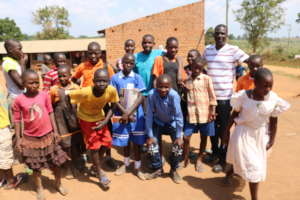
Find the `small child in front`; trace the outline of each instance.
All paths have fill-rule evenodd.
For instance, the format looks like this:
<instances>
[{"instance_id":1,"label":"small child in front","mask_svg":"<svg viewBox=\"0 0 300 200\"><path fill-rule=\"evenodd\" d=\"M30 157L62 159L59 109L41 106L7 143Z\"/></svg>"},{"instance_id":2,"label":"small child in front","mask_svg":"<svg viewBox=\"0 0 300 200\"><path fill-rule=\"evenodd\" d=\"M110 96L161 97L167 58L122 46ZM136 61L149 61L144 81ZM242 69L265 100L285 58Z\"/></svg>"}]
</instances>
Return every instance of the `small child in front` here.
<instances>
[{"instance_id":1,"label":"small child in front","mask_svg":"<svg viewBox=\"0 0 300 200\"><path fill-rule=\"evenodd\" d=\"M135 162L134 161L135 174L142 180L146 180L141 170L141 148L144 144L146 140L146 137L144 133L145 122L143 109L142 104L144 100L144 96L140 93L146 89L143 81L141 77L137 74L132 71L135 64L135 59L134 55L128 53L122 58L122 62L123 70L119 72L112 77L111 83L117 90L120 97L120 103L116 103L119 109L115 114L115 116L120 116L119 122L113 123L113 145L117 146L124 147L124 164L116 171L115 175L121 175L128 171L130 163L130 149L131 141L133 144L134 152L134 156Z\"/></svg>"},{"instance_id":2,"label":"small child in front","mask_svg":"<svg viewBox=\"0 0 300 200\"><path fill-rule=\"evenodd\" d=\"M185 89L187 100L187 105L188 115L184 127L184 166L186 167L188 164L188 160L190 141L192 134L200 132L201 136L201 140L199 152L195 166L196 172L201 172L204 170L203 167L202 160L207 143L207 137L216 135L215 134L214 122L215 118L215 108L217 104L216 97L215 95L211 78L203 73L204 65L205 67L206 62L203 58L198 57L191 63L191 75L185 82Z\"/></svg>"},{"instance_id":3,"label":"small child in front","mask_svg":"<svg viewBox=\"0 0 300 200\"><path fill-rule=\"evenodd\" d=\"M249 183L250 191L252 200L258 200L258 187L260 182L266 180L267 164L267 151L274 145L277 127L277 123L279 114L287 110L290 106L287 102L280 98L277 94L272 91L273 83L273 77L271 71L266 68L259 68L254 76L255 89L243 90L233 95L230 101L233 111L229 119L229 123L222 138L222 145L228 146L227 154L226 158L228 163L233 165L233 171L227 173L227 177L233 174L233 172ZM234 122L236 126L232 134L230 136L230 130Z\"/></svg>"},{"instance_id":4,"label":"small child in front","mask_svg":"<svg viewBox=\"0 0 300 200\"><path fill-rule=\"evenodd\" d=\"M100 186L105 190L109 189L110 181L102 169L102 162L104 154L109 147L110 149L112 142L112 138L109 130L107 124L112 116L115 107L117 102L119 102L119 99L117 91L113 86L109 85L109 75L107 70L103 69L97 69L94 74L93 81L93 86L85 87L81 89L77 90L72 90L64 92L60 92L61 97L66 93L74 103L78 104L78 110L77 114L82 132L83 133L84 141L88 150L91 150L92 160L97 172L98 177ZM106 117L103 108L109 103L111 103L111 109L107 112Z\"/></svg>"},{"instance_id":5,"label":"small child in front","mask_svg":"<svg viewBox=\"0 0 300 200\"><path fill-rule=\"evenodd\" d=\"M18 96L15 100L12 108L13 110L13 116L15 124L15 129L17 141L16 146L19 152L20 152L25 163L29 168L33 170L33 175L37 193L37 200L44 200L45 198L43 191L41 176L41 170L45 168L52 169L55 177L55 186L57 191L63 195L67 195L67 192L61 184L61 179L60 166L69 159L66 153L61 148L59 144L60 137L57 130L50 98L47 92L43 91L39 91L39 78L37 73L32 70L27 70L22 75L22 79L26 92Z\"/></svg>"},{"instance_id":6,"label":"small child in front","mask_svg":"<svg viewBox=\"0 0 300 200\"><path fill-rule=\"evenodd\" d=\"M173 145L172 149L171 162L171 168L170 173L172 180L176 183L180 183L182 179L178 172L178 165L182 155L182 138L183 118L181 109L180 104L180 97L176 91L172 87L172 79L169 75L165 74L157 77L157 88L153 89L149 94L147 100L146 127L146 133L148 137L147 141L148 149L150 155L151 165L154 172L147 177L147 179L155 178L162 175L163 171L162 160L162 142L161 138L163 134L167 134L171 137Z\"/></svg>"}]
</instances>

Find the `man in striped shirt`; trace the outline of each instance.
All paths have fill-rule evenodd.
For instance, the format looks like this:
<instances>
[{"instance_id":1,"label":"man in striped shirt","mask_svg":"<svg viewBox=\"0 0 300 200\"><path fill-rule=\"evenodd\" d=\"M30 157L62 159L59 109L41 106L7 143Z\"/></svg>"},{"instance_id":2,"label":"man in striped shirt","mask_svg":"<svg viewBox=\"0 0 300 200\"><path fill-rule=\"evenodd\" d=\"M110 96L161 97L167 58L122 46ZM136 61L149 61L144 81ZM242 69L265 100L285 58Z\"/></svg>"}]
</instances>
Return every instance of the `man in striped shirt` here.
<instances>
[{"instance_id":1,"label":"man in striped shirt","mask_svg":"<svg viewBox=\"0 0 300 200\"><path fill-rule=\"evenodd\" d=\"M230 101L231 96L233 92L233 84L235 79L236 67L235 63L238 62L242 63L246 61L249 56L243 51L239 47L231 45L226 43L227 35L227 29L226 25L220 24L215 27L214 33L215 45L207 45L203 56L207 59L208 65L207 74L212 78L214 90L216 95L218 105L217 105L216 109L217 117L215 122L216 128L216 136L211 137L212 149L214 158L218 158L219 161L217 165L214 166L213 171L217 172L221 172L225 163L226 150L220 146L220 141L222 134L225 129L227 125L231 110Z\"/></svg>"},{"instance_id":2,"label":"man in striped shirt","mask_svg":"<svg viewBox=\"0 0 300 200\"><path fill-rule=\"evenodd\" d=\"M66 63L66 57L64 53L55 53L54 56L54 65L52 69L46 73L46 74L43 81L43 86L44 90L50 90L51 87L58 84L58 74L57 69L58 71L58 66L67 64Z\"/></svg>"}]
</instances>

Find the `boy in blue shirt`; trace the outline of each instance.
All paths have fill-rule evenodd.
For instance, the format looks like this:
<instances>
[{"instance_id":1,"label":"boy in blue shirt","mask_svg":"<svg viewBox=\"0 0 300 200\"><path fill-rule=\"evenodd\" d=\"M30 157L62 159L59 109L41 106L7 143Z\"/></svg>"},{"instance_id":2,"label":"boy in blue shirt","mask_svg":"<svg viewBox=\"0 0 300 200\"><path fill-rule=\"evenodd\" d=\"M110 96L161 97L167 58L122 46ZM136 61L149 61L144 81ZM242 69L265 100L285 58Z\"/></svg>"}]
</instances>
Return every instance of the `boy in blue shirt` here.
<instances>
[{"instance_id":1,"label":"boy in blue shirt","mask_svg":"<svg viewBox=\"0 0 300 200\"><path fill-rule=\"evenodd\" d=\"M134 71L141 76L143 80L146 87L146 90L142 92L144 96L148 96L149 91L153 88L153 83L152 70L155 59L157 56L161 56L163 53L163 51L159 49L154 49L153 51L153 48L155 44L155 40L154 36L150 34L147 34L143 36L142 41L142 45L143 51L136 54L135 55L135 66Z\"/></svg>"},{"instance_id":2,"label":"boy in blue shirt","mask_svg":"<svg viewBox=\"0 0 300 200\"><path fill-rule=\"evenodd\" d=\"M166 134L170 135L173 143L171 159L171 169L170 174L172 178L175 183L179 183L183 180L178 173L177 169L182 153L182 137L183 121L183 117L180 105L180 97L177 92L173 89L171 87L172 80L170 76L165 74L158 77L157 82L157 88L151 90L148 96L147 101L146 126L146 133L148 137L147 144L149 149L151 164L154 171L148 178L151 179L161 175L163 171L162 168L162 151L161 138L162 134Z\"/></svg>"},{"instance_id":3,"label":"boy in blue shirt","mask_svg":"<svg viewBox=\"0 0 300 200\"><path fill-rule=\"evenodd\" d=\"M120 97L120 101L117 105L118 109L115 113L115 117L113 119L113 145L117 146L124 147L124 164L116 171L115 175L121 175L127 172L130 164L130 142L134 143L133 144L134 150L134 156L135 160L134 165L136 174L140 179L145 180L144 175L141 171L141 148L144 144L146 140L144 132L145 121L144 116L142 105L144 97L141 93L146 89L144 83L142 79L139 75L132 71L135 64L135 58L133 54L127 53L122 59L123 70L114 75L111 80L111 84L116 88Z\"/></svg>"}]
</instances>

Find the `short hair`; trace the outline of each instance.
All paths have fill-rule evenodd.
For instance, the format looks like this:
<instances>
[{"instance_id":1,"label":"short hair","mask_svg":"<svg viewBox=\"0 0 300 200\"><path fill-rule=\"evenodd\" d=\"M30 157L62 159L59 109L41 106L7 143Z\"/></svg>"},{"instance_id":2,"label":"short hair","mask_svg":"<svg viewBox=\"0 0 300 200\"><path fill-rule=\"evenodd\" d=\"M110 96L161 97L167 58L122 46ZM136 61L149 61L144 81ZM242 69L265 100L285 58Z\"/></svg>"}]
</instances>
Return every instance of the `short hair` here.
<instances>
[{"instance_id":1,"label":"short hair","mask_svg":"<svg viewBox=\"0 0 300 200\"><path fill-rule=\"evenodd\" d=\"M168 44L174 41L177 41L175 42L179 43L177 38L175 37L171 37L167 38L166 42L166 46L168 46Z\"/></svg>"},{"instance_id":2,"label":"short hair","mask_svg":"<svg viewBox=\"0 0 300 200\"><path fill-rule=\"evenodd\" d=\"M157 79L157 84L161 83L162 81L166 81L167 80L170 84L172 81L172 79L170 75L168 74L164 74L160 75Z\"/></svg>"},{"instance_id":3,"label":"short hair","mask_svg":"<svg viewBox=\"0 0 300 200\"><path fill-rule=\"evenodd\" d=\"M38 74L35 70L31 69L26 69L22 74L21 79L22 77L23 82L27 76L31 74L34 74L38 76Z\"/></svg>"},{"instance_id":4,"label":"short hair","mask_svg":"<svg viewBox=\"0 0 300 200\"><path fill-rule=\"evenodd\" d=\"M221 28L221 27L226 29L226 32L228 32L228 30L227 26L223 24L220 24L216 26L214 30L215 32L217 28L218 29Z\"/></svg>"},{"instance_id":5,"label":"short hair","mask_svg":"<svg viewBox=\"0 0 300 200\"><path fill-rule=\"evenodd\" d=\"M109 74L107 70L108 69L97 69L94 74L94 78L96 75L102 74L106 74L104 75L109 76Z\"/></svg>"},{"instance_id":6,"label":"short hair","mask_svg":"<svg viewBox=\"0 0 300 200\"><path fill-rule=\"evenodd\" d=\"M4 47L8 53L10 47L11 47L13 43L20 43L18 40L14 39L7 39L6 41L5 39L4 46Z\"/></svg>"},{"instance_id":7,"label":"short hair","mask_svg":"<svg viewBox=\"0 0 300 200\"><path fill-rule=\"evenodd\" d=\"M248 61L257 59L261 59L262 61L262 56L255 54L251 55L250 55L248 59Z\"/></svg>"},{"instance_id":8,"label":"short hair","mask_svg":"<svg viewBox=\"0 0 300 200\"><path fill-rule=\"evenodd\" d=\"M122 60L125 58L130 57L132 57L135 61L135 57L134 54L130 53L126 53L125 55L124 53L124 57L123 55Z\"/></svg>"},{"instance_id":9,"label":"short hair","mask_svg":"<svg viewBox=\"0 0 300 200\"><path fill-rule=\"evenodd\" d=\"M124 42L124 45L125 47L128 42L133 42L135 46L135 41L132 39L128 39Z\"/></svg>"},{"instance_id":10,"label":"short hair","mask_svg":"<svg viewBox=\"0 0 300 200\"><path fill-rule=\"evenodd\" d=\"M66 59L66 55L65 54L61 52L54 53L54 57L53 55L54 60L57 60L59 56L64 56Z\"/></svg>"},{"instance_id":11,"label":"short hair","mask_svg":"<svg viewBox=\"0 0 300 200\"><path fill-rule=\"evenodd\" d=\"M145 34L142 39L143 40L148 37L151 37L153 41L155 40L154 36L151 34Z\"/></svg>"},{"instance_id":12,"label":"short hair","mask_svg":"<svg viewBox=\"0 0 300 200\"><path fill-rule=\"evenodd\" d=\"M93 46L95 46L101 50L101 46L98 42L93 41L92 43L91 41L88 45L88 49L89 49Z\"/></svg>"},{"instance_id":13,"label":"short hair","mask_svg":"<svg viewBox=\"0 0 300 200\"><path fill-rule=\"evenodd\" d=\"M264 79L268 76L274 77L273 76L273 75L271 71L267 68L260 68L255 72L254 76L254 80L256 81L260 81Z\"/></svg>"},{"instance_id":14,"label":"short hair","mask_svg":"<svg viewBox=\"0 0 300 200\"><path fill-rule=\"evenodd\" d=\"M205 66L207 63L206 59L203 57L199 56L192 62L195 64Z\"/></svg>"},{"instance_id":15,"label":"short hair","mask_svg":"<svg viewBox=\"0 0 300 200\"><path fill-rule=\"evenodd\" d=\"M194 52L198 55L196 56L199 57L201 56L200 52L196 49L191 49L191 51L190 49L188 53L193 52Z\"/></svg>"}]
</instances>

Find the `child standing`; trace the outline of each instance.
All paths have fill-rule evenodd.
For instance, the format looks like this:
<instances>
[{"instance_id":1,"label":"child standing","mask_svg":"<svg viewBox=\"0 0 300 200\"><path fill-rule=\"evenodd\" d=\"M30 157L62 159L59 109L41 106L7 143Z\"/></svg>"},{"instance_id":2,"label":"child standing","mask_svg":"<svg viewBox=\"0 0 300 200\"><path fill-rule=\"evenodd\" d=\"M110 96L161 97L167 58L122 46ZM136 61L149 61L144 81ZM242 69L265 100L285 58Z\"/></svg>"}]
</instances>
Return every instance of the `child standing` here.
<instances>
[{"instance_id":1,"label":"child standing","mask_svg":"<svg viewBox=\"0 0 300 200\"><path fill-rule=\"evenodd\" d=\"M128 169L130 164L130 142L134 143L133 144L134 150L134 156L135 160L134 165L136 175L141 179L146 180L141 171L141 147L145 142L144 125L145 121L144 116L142 105L144 98L140 93L146 89L143 81L141 77L137 74L132 71L135 64L135 58L133 54L125 54L122 60L123 70L119 72L112 77L111 83L118 91L120 98L120 103L117 104L119 108L119 112L116 112L116 116L121 116L120 122L116 123L113 123L113 145L118 146L124 147L124 164L116 171L116 175L121 175L125 173Z\"/></svg>"},{"instance_id":2,"label":"child standing","mask_svg":"<svg viewBox=\"0 0 300 200\"><path fill-rule=\"evenodd\" d=\"M188 163L189 146L191 137L193 133L198 133L200 130L201 138L200 149L195 166L196 172L201 172L204 170L203 167L202 160L206 146L208 136L214 136L215 134L214 122L215 118L215 108L217 104L216 97L215 95L211 78L203 73L203 70L206 63L204 59L198 56L192 64L191 67L192 75L186 80L185 85L187 100L188 116L184 128L184 166L186 167Z\"/></svg>"},{"instance_id":3,"label":"child standing","mask_svg":"<svg viewBox=\"0 0 300 200\"><path fill-rule=\"evenodd\" d=\"M39 86L39 78L37 73L32 70L27 70L22 75L23 84L27 91L17 97L13 105L13 113L17 142L16 147L20 152L26 165L33 170L34 181L36 186L37 196L37 200L44 200L45 198L43 193L43 189L41 181L41 170L45 168L52 169L55 176L55 186L58 192L65 196L67 193L61 183L60 167L68 158L68 157L58 144L59 138L53 112L50 98L46 92L38 90ZM21 128L23 125L23 132Z\"/></svg>"},{"instance_id":4,"label":"child standing","mask_svg":"<svg viewBox=\"0 0 300 200\"><path fill-rule=\"evenodd\" d=\"M248 59L247 64L248 62L249 73L239 78L237 82L236 92L240 91L241 90L247 90L254 89L254 75L257 70L262 67L263 67L263 61L261 56L257 55L251 55Z\"/></svg>"},{"instance_id":5,"label":"child standing","mask_svg":"<svg viewBox=\"0 0 300 200\"><path fill-rule=\"evenodd\" d=\"M153 88L153 83L152 70L155 58L163 54L163 51L159 49L153 49L153 48L155 44L155 40L154 36L150 34L147 34L143 36L142 41L142 45L143 51L136 54L135 55L135 66L134 71L141 76L144 82L146 89L143 93L144 96L148 96L149 91Z\"/></svg>"},{"instance_id":6,"label":"child standing","mask_svg":"<svg viewBox=\"0 0 300 200\"><path fill-rule=\"evenodd\" d=\"M156 57L153 68L152 72L154 76L154 79L158 77L163 74L168 74L172 79L172 87L175 91L179 92L179 87L183 80L186 79L186 75L183 66L182 58L177 56L179 45L178 39L174 37L169 37L166 42L166 48L167 52L164 55Z\"/></svg>"},{"instance_id":7,"label":"child standing","mask_svg":"<svg viewBox=\"0 0 300 200\"><path fill-rule=\"evenodd\" d=\"M249 182L251 196L252 200L258 200L258 188L259 182L264 181L266 177L267 163L267 151L274 145L277 127L277 118L279 114L288 109L290 105L285 101L272 92L273 80L272 72L265 68L259 68L254 76L254 82L255 86L253 90L243 90L233 95L230 103L233 108L233 112L229 120L229 124L226 130L222 141L223 145L228 145L227 158L227 162L233 165L233 171L245 180ZM235 122L236 126L229 140L230 130L231 127ZM231 174L227 174L228 177Z\"/></svg>"},{"instance_id":8,"label":"child standing","mask_svg":"<svg viewBox=\"0 0 300 200\"><path fill-rule=\"evenodd\" d=\"M93 82L93 86L83 88L79 90L67 91L66 93L74 103L78 104L78 110L77 115L79 119L80 126L83 134L85 144L87 149L92 151L91 152L93 163L96 168L99 181L100 185L105 190L109 188L110 181L105 174L102 169L102 164L103 156L106 150L111 147L112 140L110 132L108 128L107 124L112 116L112 111L115 107L117 102L119 102L119 98L116 90L112 85L108 85L109 81L109 76L108 72L104 69L97 69L94 75ZM106 117L103 108L109 103L111 103L111 109L107 112ZM63 91L60 95L64 96Z\"/></svg>"},{"instance_id":9,"label":"child standing","mask_svg":"<svg viewBox=\"0 0 300 200\"><path fill-rule=\"evenodd\" d=\"M135 50L135 41L131 39L129 39L125 41L124 46L125 53L128 53L133 54ZM119 71L123 70L122 58L119 58L116 63L115 72L119 72Z\"/></svg>"},{"instance_id":10,"label":"child standing","mask_svg":"<svg viewBox=\"0 0 300 200\"><path fill-rule=\"evenodd\" d=\"M182 179L178 172L178 166L182 153L182 138L183 118L181 109L180 104L180 97L176 91L172 89L172 80L170 76L165 74L158 77L157 82L157 88L152 90L149 94L147 101L146 126L146 133L148 137L147 143L151 159L151 165L154 171L147 179L155 178L159 176L163 173L162 158L162 142L161 138L163 134L167 134L171 137L173 145L172 149L171 162L171 168L170 173L172 180L176 183L180 183Z\"/></svg>"},{"instance_id":11,"label":"child standing","mask_svg":"<svg viewBox=\"0 0 300 200\"><path fill-rule=\"evenodd\" d=\"M85 166L80 166L80 154L83 153L84 148L83 143L82 135L80 133L80 128L76 114L76 106L71 104L70 99L62 99L59 95L59 90L73 90L81 88L76 84L71 81L71 67L67 65L59 65L58 68L58 74L59 84L52 87L51 88L49 93L50 95L54 111L54 115L56 120L58 131L61 137L61 142L62 148L66 151L68 155L72 160L72 164L71 169L74 175L74 169L76 168L82 171Z\"/></svg>"}]
</instances>

